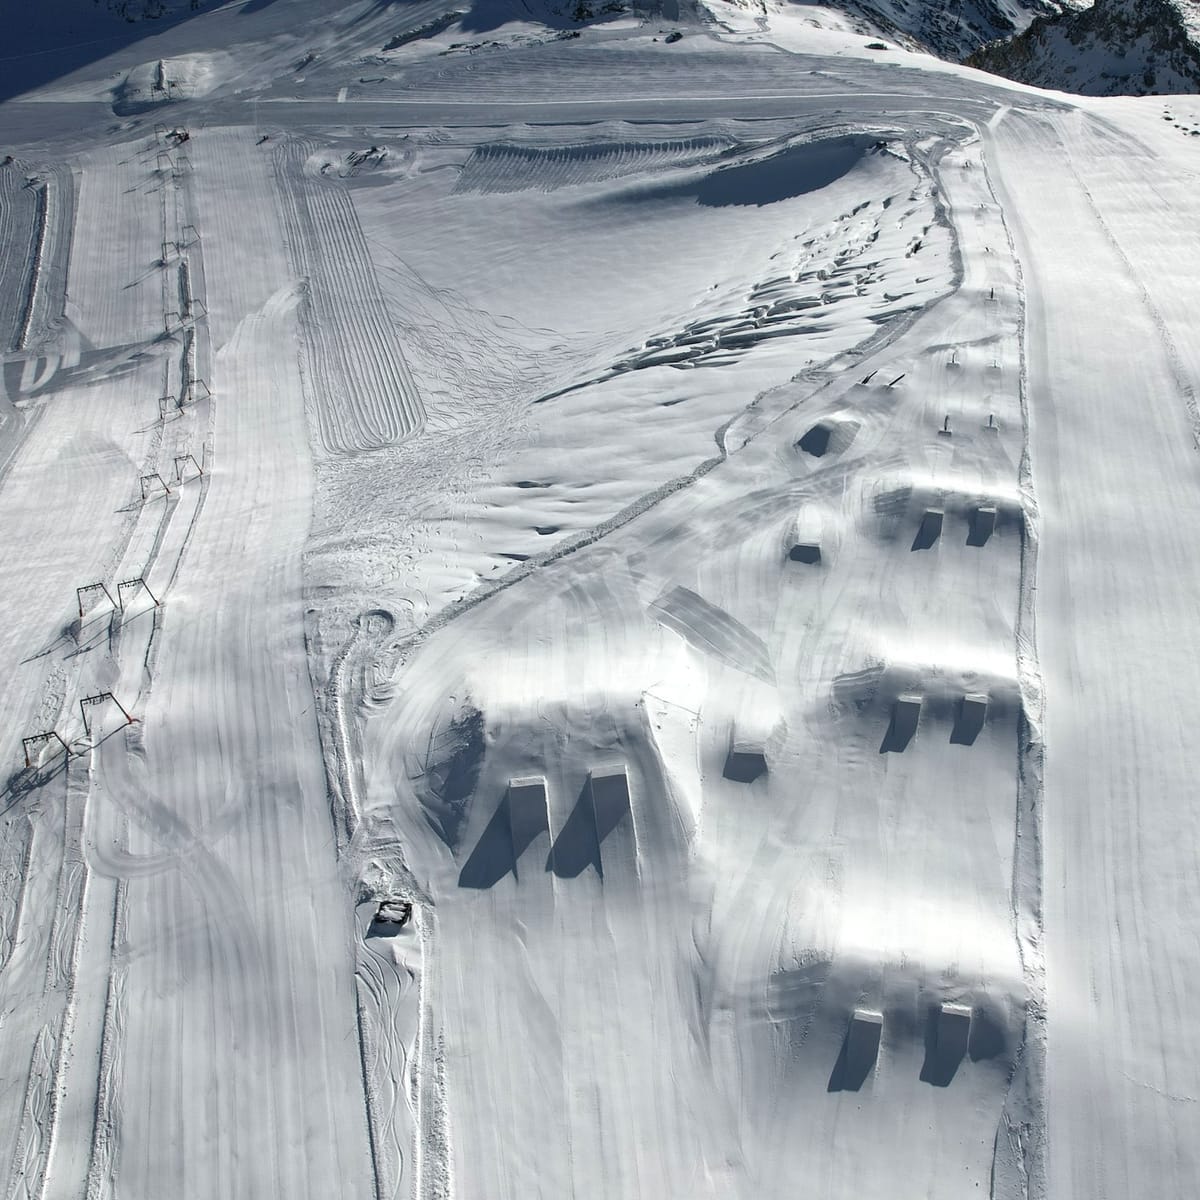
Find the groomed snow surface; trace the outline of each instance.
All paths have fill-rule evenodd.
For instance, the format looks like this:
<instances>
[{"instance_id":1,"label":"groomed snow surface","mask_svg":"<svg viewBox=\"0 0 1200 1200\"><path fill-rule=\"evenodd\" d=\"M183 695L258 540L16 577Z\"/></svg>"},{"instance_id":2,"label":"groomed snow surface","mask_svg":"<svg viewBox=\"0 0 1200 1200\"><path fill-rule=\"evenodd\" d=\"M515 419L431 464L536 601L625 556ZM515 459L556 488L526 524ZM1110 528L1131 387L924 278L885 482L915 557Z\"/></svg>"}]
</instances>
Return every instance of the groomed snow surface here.
<instances>
[{"instance_id":1,"label":"groomed snow surface","mask_svg":"<svg viewBox=\"0 0 1200 1200\"><path fill-rule=\"evenodd\" d=\"M1102 1200L1191 1195L1200 1165L1200 1033L1189 1015L1200 950L1194 741L1200 352L1189 333L1198 303L1192 102L1065 101L780 14L675 24L626 12L585 26L445 8L250 2L103 41L84 65L57 74L36 54L0 119L0 517L10 570L0 597L0 751L8 762L0 833L0 1174L6 1200L159 1198L891 1198Z\"/></svg>"}]
</instances>

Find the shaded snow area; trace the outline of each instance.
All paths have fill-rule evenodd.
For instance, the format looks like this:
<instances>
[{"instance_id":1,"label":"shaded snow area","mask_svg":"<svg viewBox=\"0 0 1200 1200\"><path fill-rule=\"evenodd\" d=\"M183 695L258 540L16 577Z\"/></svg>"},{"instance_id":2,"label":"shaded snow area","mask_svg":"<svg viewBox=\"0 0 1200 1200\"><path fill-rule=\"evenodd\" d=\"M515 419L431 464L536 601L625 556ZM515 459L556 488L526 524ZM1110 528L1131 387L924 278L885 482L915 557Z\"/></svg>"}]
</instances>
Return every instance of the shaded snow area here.
<instances>
[{"instance_id":1,"label":"shaded snow area","mask_svg":"<svg viewBox=\"0 0 1200 1200\"><path fill-rule=\"evenodd\" d=\"M61 55L40 9L17 28L0 99L0 520L11 584L0 591L0 1174L9 1200L177 1197L398 1200L906 1198L1072 1200L1191 1195L1200 1165L1200 1034L1186 1017L1200 955L1192 661L1200 656L1193 518L1200 510L1195 165L1200 102L1053 97L915 52L818 10L588 10L270 0L171 11L128 26L89 2L64 20Z\"/></svg>"}]
</instances>

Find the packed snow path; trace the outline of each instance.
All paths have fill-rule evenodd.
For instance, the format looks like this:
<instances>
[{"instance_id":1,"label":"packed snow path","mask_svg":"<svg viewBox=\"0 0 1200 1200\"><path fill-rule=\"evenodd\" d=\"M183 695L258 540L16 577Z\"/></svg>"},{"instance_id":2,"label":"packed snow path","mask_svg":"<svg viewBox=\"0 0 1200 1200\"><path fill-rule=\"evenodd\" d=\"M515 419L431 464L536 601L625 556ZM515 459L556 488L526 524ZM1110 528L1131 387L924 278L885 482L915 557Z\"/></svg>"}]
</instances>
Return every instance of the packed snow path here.
<instances>
[{"instance_id":1,"label":"packed snow path","mask_svg":"<svg viewBox=\"0 0 1200 1200\"><path fill-rule=\"evenodd\" d=\"M1191 515L1200 510L1196 389L1200 366L1193 332L1197 287L1190 260L1179 252L1192 239L1197 203L1143 106L1121 104L1122 124L1075 113L1052 119L1012 112L990 135L1029 290L1030 438L1042 516L1038 614L1047 692L1045 786L1049 1030L1050 1196L1133 1195L1152 1177L1163 1195L1187 1192L1198 1168L1197 1068L1200 1040L1186 1016L1188 985L1198 962L1194 778L1186 664L1197 651Z\"/></svg>"},{"instance_id":2,"label":"packed snow path","mask_svg":"<svg viewBox=\"0 0 1200 1200\"><path fill-rule=\"evenodd\" d=\"M1200 968L1189 778L1190 531L1200 434L1189 239L1197 223L1184 142L1137 102L1076 108L964 72L875 64L853 54L795 55L790 36L725 33L669 50L635 27L475 55L412 51L368 77L347 47L243 96L204 81L257 66L196 48L282 16L221 12L155 37L115 89L104 62L1 108L14 159L0 168L0 512L14 578L0 596L7 783L0 865L0 1164L6 1197L782 1197L1127 1197L1148 1177L1183 1195L1196 1171L1200 1048L1186 1021L1187 982ZM175 72L194 98L139 113L132 82Z\"/></svg>"}]
</instances>

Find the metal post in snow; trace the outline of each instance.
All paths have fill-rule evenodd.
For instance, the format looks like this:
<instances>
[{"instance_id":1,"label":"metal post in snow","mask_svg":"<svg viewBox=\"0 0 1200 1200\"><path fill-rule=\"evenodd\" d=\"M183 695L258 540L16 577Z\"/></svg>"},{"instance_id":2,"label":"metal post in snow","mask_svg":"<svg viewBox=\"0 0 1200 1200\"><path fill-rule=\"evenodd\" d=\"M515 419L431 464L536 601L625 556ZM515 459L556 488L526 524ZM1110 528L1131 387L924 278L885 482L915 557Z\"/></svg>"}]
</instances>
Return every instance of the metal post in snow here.
<instances>
[{"instance_id":1,"label":"metal post in snow","mask_svg":"<svg viewBox=\"0 0 1200 1200\"><path fill-rule=\"evenodd\" d=\"M77 601L80 620L82 620L85 612L82 601L84 593L96 590L102 590L114 609L120 610L120 604L112 596L103 581L77 587Z\"/></svg>"},{"instance_id":2,"label":"metal post in snow","mask_svg":"<svg viewBox=\"0 0 1200 1200\"><path fill-rule=\"evenodd\" d=\"M33 745L54 739L58 741L69 759L71 752L70 748L56 730L52 730L22 738L26 769L31 767L30 750Z\"/></svg>"},{"instance_id":3,"label":"metal post in snow","mask_svg":"<svg viewBox=\"0 0 1200 1200\"><path fill-rule=\"evenodd\" d=\"M82 697L79 702L86 736L91 737L91 732L87 717L87 708L101 704L106 700L111 700L126 719L127 724L135 723L135 718L130 714L111 692L106 691L89 696Z\"/></svg>"}]
</instances>

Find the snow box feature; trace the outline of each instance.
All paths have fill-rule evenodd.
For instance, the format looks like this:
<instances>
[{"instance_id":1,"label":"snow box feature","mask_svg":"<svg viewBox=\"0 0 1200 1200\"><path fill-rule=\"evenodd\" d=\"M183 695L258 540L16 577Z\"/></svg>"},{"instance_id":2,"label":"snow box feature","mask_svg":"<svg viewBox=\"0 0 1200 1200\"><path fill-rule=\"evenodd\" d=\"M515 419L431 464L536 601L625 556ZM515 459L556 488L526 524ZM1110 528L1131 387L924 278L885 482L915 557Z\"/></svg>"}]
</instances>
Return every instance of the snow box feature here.
<instances>
[{"instance_id":1,"label":"snow box feature","mask_svg":"<svg viewBox=\"0 0 1200 1200\"><path fill-rule=\"evenodd\" d=\"M926 1033L926 1056L920 1079L935 1086L944 1087L950 1084L967 1053L971 1030L972 1006L956 1003L944 1002L937 1010L931 1011L929 1026Z\"/></svg>"},{"instance_id":2,"label":"snow box feature","mask_svg":"<svg viewBox=\"0 0 1200 1200\"><path fill-rule=\"evenodd\" d=\"M549 833L547 791L545 779L539 776L511 780L501 801L460 873L459 887L482 889L491 888L511 872L519 883L518 861L542 833Z\"/></svg>"},{"instance_id":3,"label":"snow box feature","mask_svg":"<svg viewBox=\"0 0 1200 1200\"><path fill-rule=\"evenodd\" d=\"M991 505L977 507L971 515L971 526L967 543L971 547L980 547L986 544L995 530L997 518L997 508Z\"/></svg>"},{"instance_id":4,"label":"snow box feature","mask_svg":"<svg viewBox=\"0 0 1200 1200\"><path fill-rule=\"evenodd\" d=\"M767 764L763 748L760 744L746 740L735 739L732 743L726 759L723 774L726 779L742 783L751 783L767 772Z\"/></svg>"},{"instance_id":5,"label":"snow box feature","mask_svg":"<svg viewBox=\"0 0 1200 1200\"><path fill-rule=\"evenodd\" d=\"M944 510L936 508L929 508L924 513L918 530L911 548L914 551L932 548L941 536L944 519Z\"/></svg>"},{"instance_id":6,"label":"snow box feature","mask_svg":"<svg viewBox=\"0 0 1200 1200\"><path fill-rule=\"evenodd\" d=\"M386 937L395 936L410 923L413 913L412 901L402 897L393 896L381 899L368 929L368 937Z\"/></svg>"},{"instance_id":7,"label":"snow box feature","mask_svg":"<svg viewBox=\"0 0 1200 1200\"><path fill-rule=\"evenodd\" d=\"M594 768L589 774L589 788L596 830L597 842L601 843L630 810L630 794L627 771L624 763Z\"/></svg>"},{"instance_id":8,"label":"snow box feature","mask_svg":"<svg viewBox=\"0 0 1200 1200\"><path fill-rule=\"evenodd\" d=\"M879 1011L864 1009L855 1009L851 1016L845 1039L828 1085L828 1091L858 1091L873 1073L876 1063L882 1034L883 1016Z\"/></svg>"},{"instance_id":9,"label":"snow box feature","mask_svg":"<svg viewBox=\"0 0 1200 1200\"><path fill-rule=\"evenodd\" d=\"M549 831L546 779L538 777L512 779L508 786L508 805L514 867L521 856L540 835Z\"/></svg>"},{"instance_id":10,"label":"snow box feature","mask_svg":"<svg viewBox=\"0 0 1200 1200\"><path fill-rule=\"evenodd\" d=\"M828 450L832 431L830 426L819 422L806 432L797 443L798 448L806 453L815 457L823 457Z\"/></svg>"},{"instance_id":11,"label":"snow box feature","mask_svg":"<svg viewBox=\"0 0 1200 1200\"><path fill-rule=\"evenodd\" d=\"M960 702L950 740L952 744L963 745L972 745L982 730L986 720L989 698L987 694L972 693L963 696Z\"/></svg>"},{"instance_id":12,"label":"snow box feature","mask_svg":"<svg viewBox=\"0 0 1200 1200\"><path fill-rule=\"evenodd\" d=\"M880 748L880 753L904 752L917 732L922 704L922 697L918 695L905 695L897 698L893 704L891 720Z\"/></svg>"},{"instance_id":13,"label":"snow box feature","mask_svg":"<svg viewBox=\"0 0 1200 1200\"><path fill-rule=\"evenodd\" d=\"M630 792L626 764L619 763L597 767L591 770L575 805L550 850L545 868L561 878L577 878L591 865L603 879L605 873L601 853L601 845L630 811Z\"/></svg>"}]
</instances>

